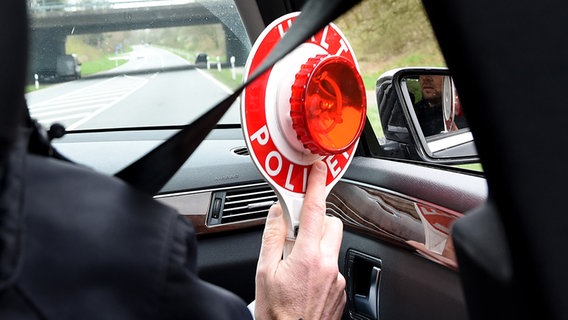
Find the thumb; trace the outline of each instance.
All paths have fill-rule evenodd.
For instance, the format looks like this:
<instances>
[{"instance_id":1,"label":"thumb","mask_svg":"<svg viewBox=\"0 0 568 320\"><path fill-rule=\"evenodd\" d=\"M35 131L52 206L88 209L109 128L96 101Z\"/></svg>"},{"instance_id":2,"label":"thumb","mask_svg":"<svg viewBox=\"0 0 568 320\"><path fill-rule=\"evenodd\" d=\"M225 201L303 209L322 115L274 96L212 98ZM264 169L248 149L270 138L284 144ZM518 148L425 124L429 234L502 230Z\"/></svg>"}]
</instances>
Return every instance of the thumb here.
<instances>
[{"instance_id":1,"label":"thumb","mask_svg":"<svg viewBox=\"0 0 568 320\"><path fill-rule=\"evenodd\" d=\"M259 256L258 265L267 268L273 272L282 258L283 249L286 236L286 228L280 204L276 203L270 209L266 221L262 240L262 244Z\"/></svg>"}]
</instances>

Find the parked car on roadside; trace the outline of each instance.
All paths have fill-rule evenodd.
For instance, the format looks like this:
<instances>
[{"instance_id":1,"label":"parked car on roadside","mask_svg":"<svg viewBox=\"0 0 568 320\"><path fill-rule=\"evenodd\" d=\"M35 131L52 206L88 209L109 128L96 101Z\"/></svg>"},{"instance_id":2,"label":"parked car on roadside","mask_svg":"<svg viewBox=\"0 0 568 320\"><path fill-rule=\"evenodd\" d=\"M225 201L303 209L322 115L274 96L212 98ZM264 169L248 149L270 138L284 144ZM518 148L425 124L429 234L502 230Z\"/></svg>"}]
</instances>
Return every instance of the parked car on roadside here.
<instances>
[{"instance_id":1,"label":"parked car on roadside","mask_svg":"<svg viewBox=\"0 0 568 320\"><path fill-rule=\"evenodd\" d=\"M59 80L76 80L81 78L81 65L78 60L76 55L72 54L62 55L57 57L56 68L56 75Z\"/></svg>"},{"instance_id":2,"label":"parked car on roadside","mask_svg":"<svg viewBox=\"0 0 568 320\"><path fill-rule=\"evenodd\" d=\"M196 67L206 67L208 62L208 55L205 53L198 53L196 57L195 62Z\"/></svg>"}]
</instances>

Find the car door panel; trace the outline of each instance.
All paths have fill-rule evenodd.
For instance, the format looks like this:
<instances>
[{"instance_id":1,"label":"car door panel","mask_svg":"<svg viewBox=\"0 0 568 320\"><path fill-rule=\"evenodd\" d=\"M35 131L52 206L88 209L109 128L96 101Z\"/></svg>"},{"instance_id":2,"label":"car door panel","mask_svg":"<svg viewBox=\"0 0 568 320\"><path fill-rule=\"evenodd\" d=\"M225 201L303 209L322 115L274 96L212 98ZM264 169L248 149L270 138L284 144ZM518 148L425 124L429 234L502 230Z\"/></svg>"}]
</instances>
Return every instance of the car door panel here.
<instances>
[{"instance_id":1,"label":"car door panel","mask_svg":"<svg viewBox=\"0 0 568 320\"><path fill-rule=\"evenodd\" d=\"M327 213L339 217L344 222L344 235L340 256L339 267L347 282L348 303L343 319L373 319L357 299L367 298L364 294L373 286L372 281L377 281L376 304L378 319L467 319L462 289L453 253L452 243L447 237L451 223L468 211L482 204L486 197L487 189L484 179L477 176L430 168L422 165L378 159L356 157L344 177L332 191L327 199ZM374 266L379 271L378 280L372 272Z\"/></svg>"},{"instance_id":2,"label":"car door panel","mask_svg":"<svg viewBox=\"0 0 568 320\"><path fill-rule=\"evenodd\" d=\"M247 229L236 232L225 232L216 236L198 236L198 253L197 264L199 277L204 280L225 288L240 296L247 303L253 302L255 295L255 279L256 267L259 255L262 235L262 228L258 228Z\"/></svg>"},{"instance_id":3,"label":"car door panel","mask_svg":"<svg viewBox=\"0 0 568 320\"><path fill-rule=\"evenodd\" d=\"M344 233L340 257L340 272L345 275L348 286L351 286L350 281L357 276L346 269L346 259L348 250L354 250L378 259L382 262L377 297L379 319L467 319L462 289L459 280L458 274L454 271L427 260L409 250L403 249L388 243L354 232L347 227ZM366 319L363 317L355 315L356 310L351 296L344 313L343 319Z\"/></svg>"},{"instance_id":4,"label":"car door panel","mask_svg":"<svg viewBox=\"0 0 568 320\"><path fill-rule=\"evenodd\" d=\"M383 319L422 319L432 316L438 319L466 319L464 302L458 275L450 258L426 249L424 227L419 215L416 211L419 206L427 207L431 211L442 212L456 219L463 213L483 203L487 191L483 178L411 164L380 159L357 157L352 162L343 179L334 187L327 200L327 213L339 217L344 222L344 236L338 265L348 284L347 290L351 296L345 310L344 319L357 319L358 308L354 305L353 298L358 288L354 288L354 282L361 282L361 278L368 279L367 270L360 270L356 260L355 266L350 265L354 255L367 257L372 261L379 261L381 271L377 292L379 316ZM198 267L199 277L235 292L248 303L254 299L254 278L261 241L263 219L213 227L207 225L207 211L197 215L188 216L196 228L198 235ZM180 206L182 194L175 197L161 199L183 210ZM209 193L206 202L211 202Z\"/></svg>"},{"instance_id":5,"label":"car door panel","mask_svg":"<svg viewBox=\"0 0 568 320\"><path fill-rule=\"evenodd\" d=\"M462 213L477 207L484 203L487 196L487 185L485 179L476 175L430 167L423 164L419 165L410 163L365 157L357 157L353 160L343 178L356 181L403 194L409 197L423 200Z\"/></svg>"}]
</instances>

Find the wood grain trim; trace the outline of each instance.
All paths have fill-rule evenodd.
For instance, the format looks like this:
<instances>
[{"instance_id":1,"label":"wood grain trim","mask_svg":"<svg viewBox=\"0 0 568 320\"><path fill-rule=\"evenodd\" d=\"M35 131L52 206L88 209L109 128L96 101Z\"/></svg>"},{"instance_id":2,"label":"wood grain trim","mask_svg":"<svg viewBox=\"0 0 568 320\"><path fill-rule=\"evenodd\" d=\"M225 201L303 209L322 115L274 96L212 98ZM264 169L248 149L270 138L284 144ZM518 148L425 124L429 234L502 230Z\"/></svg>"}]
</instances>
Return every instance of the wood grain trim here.
<instances>
[{"instance_id":1,"label":"wood grain trim","mask_svg":"<svg viewBox=\"0 0 568 320\"><path fill-rule=\"evenodd\" d=\"M159 201L176 209L179 213L187 218L193 225L197 236L201 236L223 232L227 232L261 226L265 224L265 218L261 218L242 222L228 223L220 225L210 226L207 225L207 215L211 201L213 191L205 191L201 192L192 192L168 195L163 195L155 198Z\"/></svg>"},{"instance_id":2,"label":"wood grain trim","mask_svg":"<svg viewBox=\"0 0 568 320\"><path fill-rule=\"evenodd\" d=\"M326 201L327 214L335 216L342 220L346 229L350 229L377 239L388 242L418 254L439 264L452 269L457 269L452 243L448 235L451 223L463 215L462 214L427 202L373 187L360 185L350 182L340 181L332 190ZM156 199L176 209L192 223L198 236L202 236L263 226L265 222L265 218L212 226L207 226L207 214L211 201L212 191L197 192L161 196ZM432 237L428 237L428 232L438 235L437 244L433 242ZM441 217L444 221L435 219Z\"/></svg>"},{"instance_id":3,"label":"wood grain trim","mask_svg":"<svg viewBox=\"0 0 568 320\"><path fill-rule=\"evenodd\" d=\"M405 249L415 252L424 257L451 269L458 269L449 232L451 224L463 214L426 202L372 187L348 182L340 181L332 190L327 199L327 213L341 219L346 229L351 229L377 239L389 242Z\"/></svg>"}]
</instances>

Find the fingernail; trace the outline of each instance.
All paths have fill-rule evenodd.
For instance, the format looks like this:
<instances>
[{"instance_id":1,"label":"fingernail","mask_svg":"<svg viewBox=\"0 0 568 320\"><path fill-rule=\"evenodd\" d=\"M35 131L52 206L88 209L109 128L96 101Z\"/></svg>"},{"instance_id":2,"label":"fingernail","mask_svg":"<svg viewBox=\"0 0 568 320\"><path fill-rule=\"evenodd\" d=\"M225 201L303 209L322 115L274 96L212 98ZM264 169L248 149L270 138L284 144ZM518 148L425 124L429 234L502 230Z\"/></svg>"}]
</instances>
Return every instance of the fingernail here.
<instances>
[{"instance_id":1,"label":"fingernail","mask_svg":"<svg viewBox=\"0 0 568 320\"><path fill-rule=\"evenodd\" d=\"M315 162L314 165L315 169L316 169L323 172L324 171L326 171L326 166L323 162L319 161Z\"/></svg>"},{"instance_id":2,"label":"fingernail","mask_svg":"<svg viewBox=\"0 0 568 320\"><path fill-rule=\"evenodd\" d=\"M279 218L282 213L281 207L276 203L270 207L267 217L267 219L272 219Z\"/></svg>"}]
</instances>

